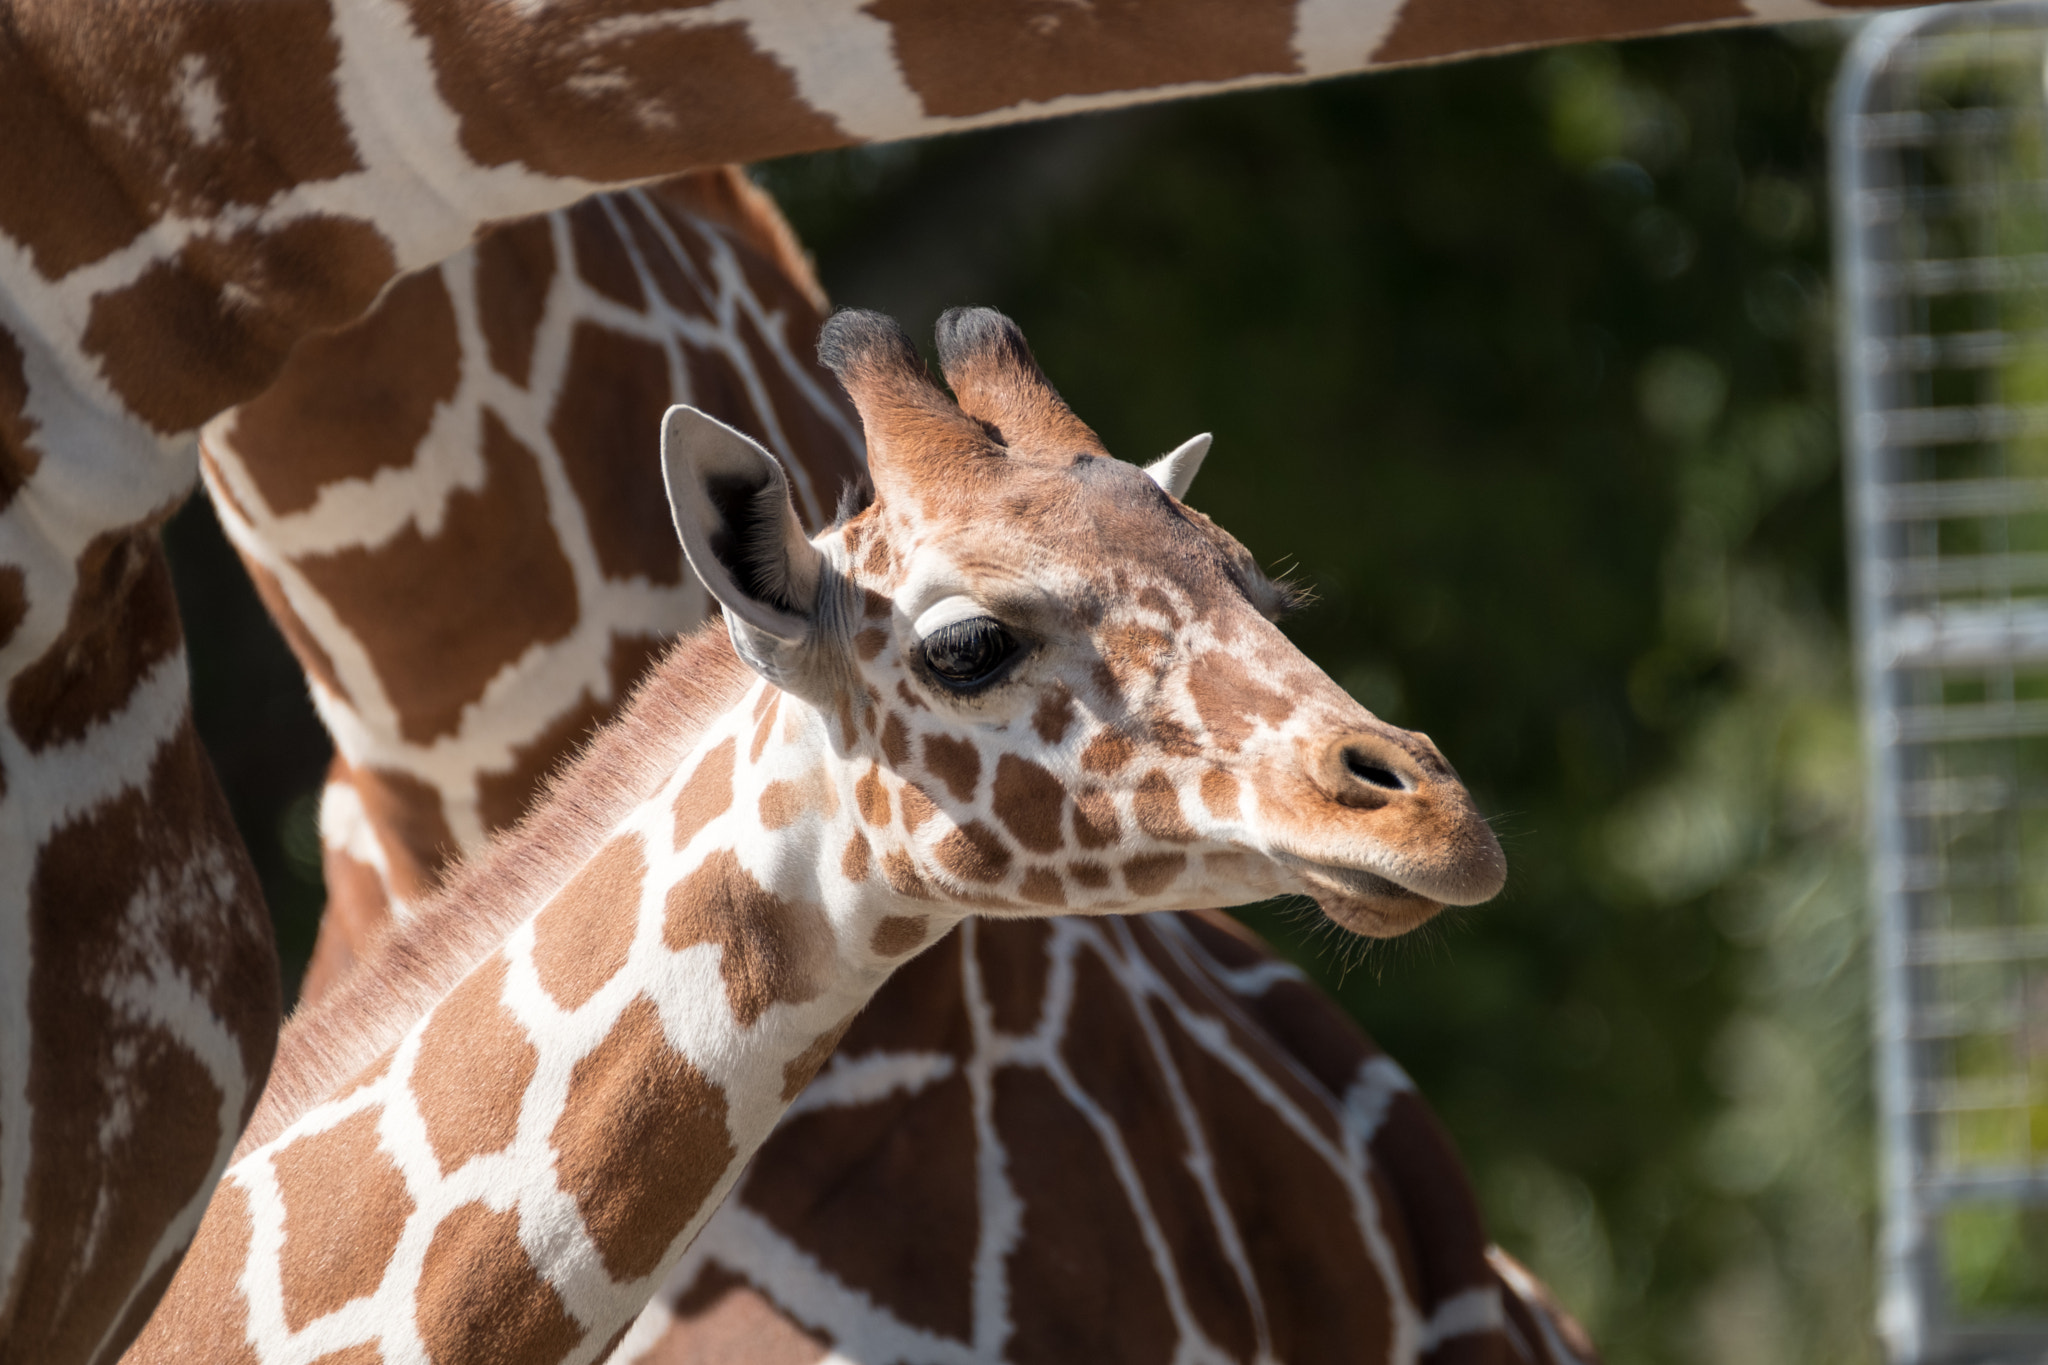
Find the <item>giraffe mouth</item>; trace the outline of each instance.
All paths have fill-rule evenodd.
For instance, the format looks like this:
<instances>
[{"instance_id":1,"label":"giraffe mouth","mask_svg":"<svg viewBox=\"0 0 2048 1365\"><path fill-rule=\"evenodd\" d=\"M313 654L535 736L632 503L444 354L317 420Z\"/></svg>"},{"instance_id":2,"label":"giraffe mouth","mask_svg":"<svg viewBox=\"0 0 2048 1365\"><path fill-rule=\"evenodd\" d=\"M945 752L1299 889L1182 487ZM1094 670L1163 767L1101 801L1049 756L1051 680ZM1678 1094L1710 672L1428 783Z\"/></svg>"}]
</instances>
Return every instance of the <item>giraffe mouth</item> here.
<instances>
[{"instance_id":1,"label":"giraffe mouth","mask_svg":"<svg viewBox=\"0 0 2048 1365\"><path fill-rule=\"evenodd\" d=\"M1298 875L1307 883L1308 893L1325 913L1339 926L1365 937L1395 938L1420 926L1444 909L1444 903L1413 891L1384 876L1364 870L1319 863L1297 857L1288 858Z\"/></svg>"}]
</instances>

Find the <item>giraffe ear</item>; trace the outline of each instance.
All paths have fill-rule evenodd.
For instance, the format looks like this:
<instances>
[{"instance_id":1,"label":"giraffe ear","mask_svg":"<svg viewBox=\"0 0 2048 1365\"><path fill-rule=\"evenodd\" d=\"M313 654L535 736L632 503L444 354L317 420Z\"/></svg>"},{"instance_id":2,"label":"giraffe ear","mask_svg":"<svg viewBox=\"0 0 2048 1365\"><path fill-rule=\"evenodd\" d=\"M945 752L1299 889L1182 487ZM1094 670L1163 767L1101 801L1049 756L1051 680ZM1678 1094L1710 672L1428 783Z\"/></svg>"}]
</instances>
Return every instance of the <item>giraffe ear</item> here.
<instances>
[{"instance_id":1,"label":"giraffe ear","mask_svg":"<svg viewBox=\"0 0 2048 1365\"><path fill-rule=\"evenodd\" d=\"M794 649L810 636L823 555L806 539L792 504L786 477L778 461L752 439L694 408L677 404L665 413L661 441L663 475L675 526L689 564L724 609L736 649L754 667L778 682L793 662Z\"/></svg>"},{"instance_id":2,"label":"giraffe ear","mask_svg":"<svg viewBox=\"0 0 2048 1365\"><path fill-rule=\"evenodd\" d=\"M1184 499L1212 443L1212 434L1202 433L1189 439L1173 451L1145 467L1145 472L1164 490L1176 499Z\"/></svg>"}]
</instances>

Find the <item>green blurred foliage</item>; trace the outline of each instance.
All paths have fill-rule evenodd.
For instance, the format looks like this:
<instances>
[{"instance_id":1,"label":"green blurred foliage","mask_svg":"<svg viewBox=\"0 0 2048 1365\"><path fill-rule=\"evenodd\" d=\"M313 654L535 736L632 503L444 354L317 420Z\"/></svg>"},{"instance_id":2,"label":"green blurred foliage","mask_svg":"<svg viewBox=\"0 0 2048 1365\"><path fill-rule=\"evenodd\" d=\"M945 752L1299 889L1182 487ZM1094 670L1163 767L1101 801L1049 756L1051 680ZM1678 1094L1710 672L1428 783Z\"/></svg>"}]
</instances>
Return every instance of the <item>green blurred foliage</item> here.
<instances>
[{"instance_id":1,"label":"green blurred foliage","mask_svg":"<svg viewBox=\"0 0 2048 1365\"><path fill-rule=\"evenodd\" d=\"M987 302L1018 318L1055 382L1119 454L1143 460L1204 429L1218 442L1190 499L1317 594L1288 630L1340 682L1387 719L1431 733L1496 819L1512 868L1503 897L1391 946L1341 943L1299 904L1253 907L1245 917L1310 969L1413 1074L1464 1150L1496 1236L1549 1280L1619 1362L1863 1362L1876 1358L1870 1327L1872 1169L1858 758L1851 703L1826 251L1823 104L1843 32L1827 26L1563 50L775 163L758 172L787 208L837 302L886 309L923 336L943 306ZM303 740L309 714L246 590L225 580L201 509L188 509L170 536L191 627L198 714L277 909L290 977L309 943L318 876L310 799L323 751ZM2013 1224L1977 1236L2035 1245L2040 1230ZM1974 1293L1997 1299L1995 1256Z\"/></svg>"},{"instance_id":2,"label":"green blurred foliage","mask_svg":"<svg viewBox=\"0 0 2048 1365\"><path fill-rule=\"evenodd\" d=\"M1828 28L1578 48L764 166L837 301L891 311L923 336L940 306L987 302L1017 317L1056 384L1120 455L1143 460L1204 429L1218 440L1190 499L1317 593L1289 633L1340 682L1389 720L1430 732L1497 819L1512 869L1503 898L1408 941L1361 952L1294 905L1256 907L1246 918L1306 964L1413 1073L1465 1150L1497 1237L1549 1279L1619 1362L1872 1360L1870 1116L1858 756L1848 669L1821 116L1841 34Z\"/></svg>"}]
</instances>

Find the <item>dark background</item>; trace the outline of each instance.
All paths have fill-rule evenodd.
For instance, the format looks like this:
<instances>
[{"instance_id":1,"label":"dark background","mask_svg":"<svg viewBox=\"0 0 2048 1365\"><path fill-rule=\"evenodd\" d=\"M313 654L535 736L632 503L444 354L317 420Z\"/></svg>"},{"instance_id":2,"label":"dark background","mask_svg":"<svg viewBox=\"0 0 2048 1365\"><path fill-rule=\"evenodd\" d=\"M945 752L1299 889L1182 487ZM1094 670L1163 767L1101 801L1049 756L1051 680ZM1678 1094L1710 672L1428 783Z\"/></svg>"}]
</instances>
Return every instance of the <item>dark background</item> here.
<instances>
[{"instance_id":1,"label":"dark background","mask_svg":"<svg viewBox=\"0 0 2048 1365\"><path fill-rule=\"evenodd\" d=\"M1871 1161L1858 762L1851 706L1827 273L1822 109L1844 30L1808 27L1569 49L791 161L757 168L813 251L834 302L889 310L922 337L943 306L988 303L1017 317L1056 384L1118 454L1143 461L1206 429L1217 445L1189 499L1318 594L1288 630L1333 676L1384 717L1434 736L1502 830L1512 872L1502 898L1392 946L1342 943L1294 906L1254 907L1245 916L1316 974L1411 1071L1465 1150L1496 1236L1547 1278L1619 1362L1870 1361ZM197 713L277 912L288 977L301 970L320 900L313 794L326 752L299 678L199 502L169 530L189 629Z\"/></svg>"}]
</instances>

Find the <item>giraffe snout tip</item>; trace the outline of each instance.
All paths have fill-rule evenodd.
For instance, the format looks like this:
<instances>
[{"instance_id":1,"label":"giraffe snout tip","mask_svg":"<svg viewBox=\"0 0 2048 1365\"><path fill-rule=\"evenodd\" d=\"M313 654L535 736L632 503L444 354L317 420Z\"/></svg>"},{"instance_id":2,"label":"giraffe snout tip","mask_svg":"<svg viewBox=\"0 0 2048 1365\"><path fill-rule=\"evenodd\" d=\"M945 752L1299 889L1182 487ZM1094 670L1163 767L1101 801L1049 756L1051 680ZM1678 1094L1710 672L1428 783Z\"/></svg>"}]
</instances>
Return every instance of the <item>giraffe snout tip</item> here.
<instances>
[{"instance_id":1,"label":"giraffe snout tip","mask_svg":"<svg viewBox=\"0 0 2048 1365\"><path fill-rule=\"evenodd\" d=\"M1357 931L1382 936L1416 927L1447 905L1474 905L1493 898L1505 884L1506 864L1499 842L1454 770L1427 737L1380 726L1347 729L1322 743L1309 757L1307 777L1330 806L1318 823L1325 854L1304 859L1303 871L1316 897L1333 919Z\"/></svg>"}]
</instances>

